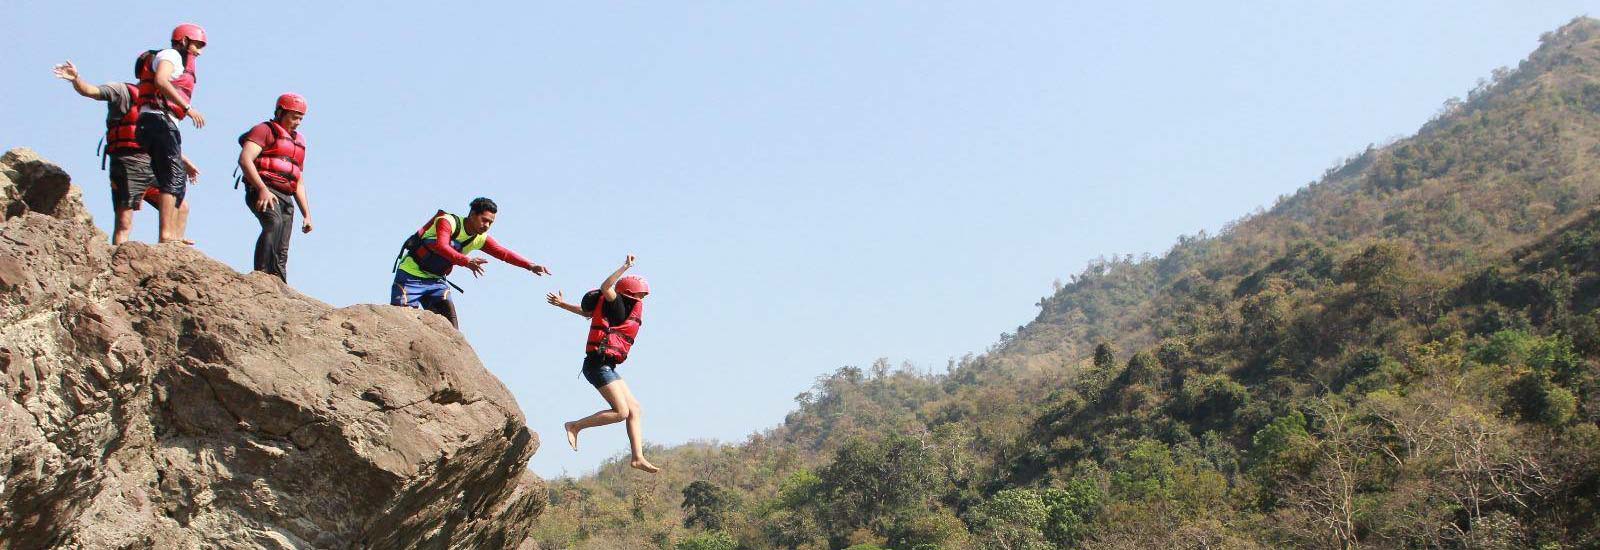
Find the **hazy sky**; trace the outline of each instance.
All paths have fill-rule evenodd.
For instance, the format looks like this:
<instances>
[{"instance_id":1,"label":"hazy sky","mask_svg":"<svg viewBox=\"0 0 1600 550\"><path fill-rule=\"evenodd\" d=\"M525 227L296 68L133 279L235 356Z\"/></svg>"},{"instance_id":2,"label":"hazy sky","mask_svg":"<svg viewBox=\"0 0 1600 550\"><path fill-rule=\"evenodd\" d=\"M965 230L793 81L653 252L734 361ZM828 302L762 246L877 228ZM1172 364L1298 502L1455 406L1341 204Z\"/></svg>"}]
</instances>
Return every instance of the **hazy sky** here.
<instances>
[{"instance_id":1,"label":"hazy sky","mask_svg":"<svg viewBox=\"0 0 1600 550\"><path fill-rule=\"evenodd\" d=\"M1535 48L1539 35L1593 9L1597 2L1256 2L1101 4L968 2L418 3L409 2L113 3L7 0L1 59L0 147L29 146L71 171L102 228L111 228L108 186L93 154L105 111L50 75L51 64L70 58L91 81L131 80L132 59L144 49L162 46L176 22L200 22L210 34L194 103L210 120L203 131L184 125L185 149L205 173L195 189L190 233L204 251L241 270L248 269L258 227L230 182L239 134L269 116L276 95L293 90L309 99L307 177L317 230L293 238L288 279L299 291L336 305L386 301L392 260L400 242L438 207L460 212L473 196L490 196L502 207L493 236L556 272L543 280L496 262L482 280L459 274L462 328L486 365L511 388L544 446L531 462L540 475L583 474L627 447L621 425L586 432L584 451L573 454L561 439L560 422L598 410L604 402L578 375L585 321L542 303L550 289L577 298L633 252L654 290L634 355L620 370L644 406L647 440L665 445L700 439L734 441L777 424L818 375L883 357L936 371L1034 318L1038 299L1100 254L1163 252L1179 235L1211 230L1315 179L1339 158L1412 131L1498 66L1513 66ZM140 213L135 239L154 240L155 215Z\"/></svg>"}]
</instances>

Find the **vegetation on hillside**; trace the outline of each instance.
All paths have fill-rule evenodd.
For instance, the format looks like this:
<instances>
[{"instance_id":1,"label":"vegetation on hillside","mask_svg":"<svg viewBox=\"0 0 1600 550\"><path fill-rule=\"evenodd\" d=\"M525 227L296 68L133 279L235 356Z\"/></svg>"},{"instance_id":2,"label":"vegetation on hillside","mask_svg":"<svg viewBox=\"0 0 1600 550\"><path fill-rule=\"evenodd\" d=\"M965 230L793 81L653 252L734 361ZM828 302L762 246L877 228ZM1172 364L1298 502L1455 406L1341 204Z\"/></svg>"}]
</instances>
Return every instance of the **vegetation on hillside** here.
<instances>
[{"instance_id":1,"label":"vegetation on hillside","mask_svg":"<svg viewBox=\"0 0 1600 550\"><path fill-rule=\"evenodd\" d=\"M1582 18L1542 38L1542 46L1515 70L1498 70L1464 100L1451 100L1417 135L1360 153L1270 209L1229 225L1220 235L1184 237L1162 257L1100 260L1040 302L1041 314L980 357L966 357L935 376L878 362L865 369L848 366L818 380L782 425L736 445L704 443L654 451L668 468L659 476L628 475L625 461L609 463L593 478L556 480L539 535L544 547L704 549L1183 548L1600 548L1600 209L1600 171L1600 22Z\"/></svg>"}]
</instances>

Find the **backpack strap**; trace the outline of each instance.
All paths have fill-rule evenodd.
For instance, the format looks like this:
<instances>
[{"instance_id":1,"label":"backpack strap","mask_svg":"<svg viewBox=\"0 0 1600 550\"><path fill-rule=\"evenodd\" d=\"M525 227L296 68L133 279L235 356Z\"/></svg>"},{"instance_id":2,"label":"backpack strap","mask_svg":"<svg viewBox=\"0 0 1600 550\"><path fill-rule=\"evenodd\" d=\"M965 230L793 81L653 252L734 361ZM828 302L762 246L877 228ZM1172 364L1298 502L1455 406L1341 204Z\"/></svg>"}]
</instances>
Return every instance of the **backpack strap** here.
<instances>
[{"instance_id":1,"label":"backpack strap","mask_svg":"<svg viewBox=\"0 0 1600 550\"><path fill-rule=\"evenodd\" d=\"M450 215L455 225L452 230L461 225L459 217L439 209L415 232L408 236L397 256L391 269L392 273L398 271L398 267L408 255L414 255L416 251L424 246L422 237L430 227L435 225L437 219L441 216ZM445 280L459 291L464 292L452 282Z\"/></svg>"}]
</instances>

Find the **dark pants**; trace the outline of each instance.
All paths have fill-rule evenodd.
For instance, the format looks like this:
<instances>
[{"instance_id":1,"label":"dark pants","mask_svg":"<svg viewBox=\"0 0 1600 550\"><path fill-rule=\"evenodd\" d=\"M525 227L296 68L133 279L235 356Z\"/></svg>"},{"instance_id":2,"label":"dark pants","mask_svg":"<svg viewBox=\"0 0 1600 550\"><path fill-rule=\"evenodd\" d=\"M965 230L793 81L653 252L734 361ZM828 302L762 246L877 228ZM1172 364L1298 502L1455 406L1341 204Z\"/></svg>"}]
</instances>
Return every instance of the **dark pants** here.
<instances>
[{"instance_id":1,"label":"dark pants","mask_svg":"<svg viewBox=\"0 0 1600 550\"><path fill-rule=\"evenodd\" d=\"M259 196L253 187L244 194L247 207L257 218L261 226L261 232L255 245L254 258L254 270L266 272L286 281L286 266L290 241L293 233L295 206L293 195L269 187L265 190L277 198L277 204L262 211L257 211L255 205Z\"/></svg>"},{"instance_id":2,"label":"dark pants","mask_svg":"<svg viewBox=\"0 0 1600 550\"><path fill-rule=\"evenodd\" d=\"M182 205L188 181L182 160L181 143L181 135L175 122L160 110L142 113L138 120L135 137L139 144L150 156L150 164L157 186L161 193L173 195L176 199L175 204Z\"/></svg>"}]
</instances>

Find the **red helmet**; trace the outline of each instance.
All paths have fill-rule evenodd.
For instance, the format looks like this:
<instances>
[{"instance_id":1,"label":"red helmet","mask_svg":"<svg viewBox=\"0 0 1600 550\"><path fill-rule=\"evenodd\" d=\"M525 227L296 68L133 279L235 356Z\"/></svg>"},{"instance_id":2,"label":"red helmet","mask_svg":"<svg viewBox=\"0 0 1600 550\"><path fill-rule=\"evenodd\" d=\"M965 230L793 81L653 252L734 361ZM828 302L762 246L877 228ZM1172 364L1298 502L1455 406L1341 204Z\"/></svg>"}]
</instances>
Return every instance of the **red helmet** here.
<instances>
[{"instance_id":1,"label":"red helmet","mask_svg":"<svg viewBox=\"0 0 1600 550\"><path fill-rule=\"evenodd\" d=\"M277 108L283 110L296 112L302 115L306 114L307 106L306 101L302 96L292 93L288 93L280 96L277 101Z\"/></svg>"},{"instance_id":2,"label":"red helmet","mask_svg":"<svg viewBox=\"0 0 1600 550\"><path fill-rule=\"evenodd\" d=\"M636 298L647 294L650 292L648 284L643 277L635 275L629 275L618 280L615 286L616 291L625 295Z\"/></svg>"},{"instance_id":3,"label":"red helmet","mask_svg":"<svg viewBox=\"0 0 1600 550\"><path fill-rule=\"evenodd\" d=\"M186 39L203 43L206 42L205 31L200 26L190 23L179 24L172 32L171 39L172 42L177 42L182 39Z\"/></svg>"}]
</instances>

